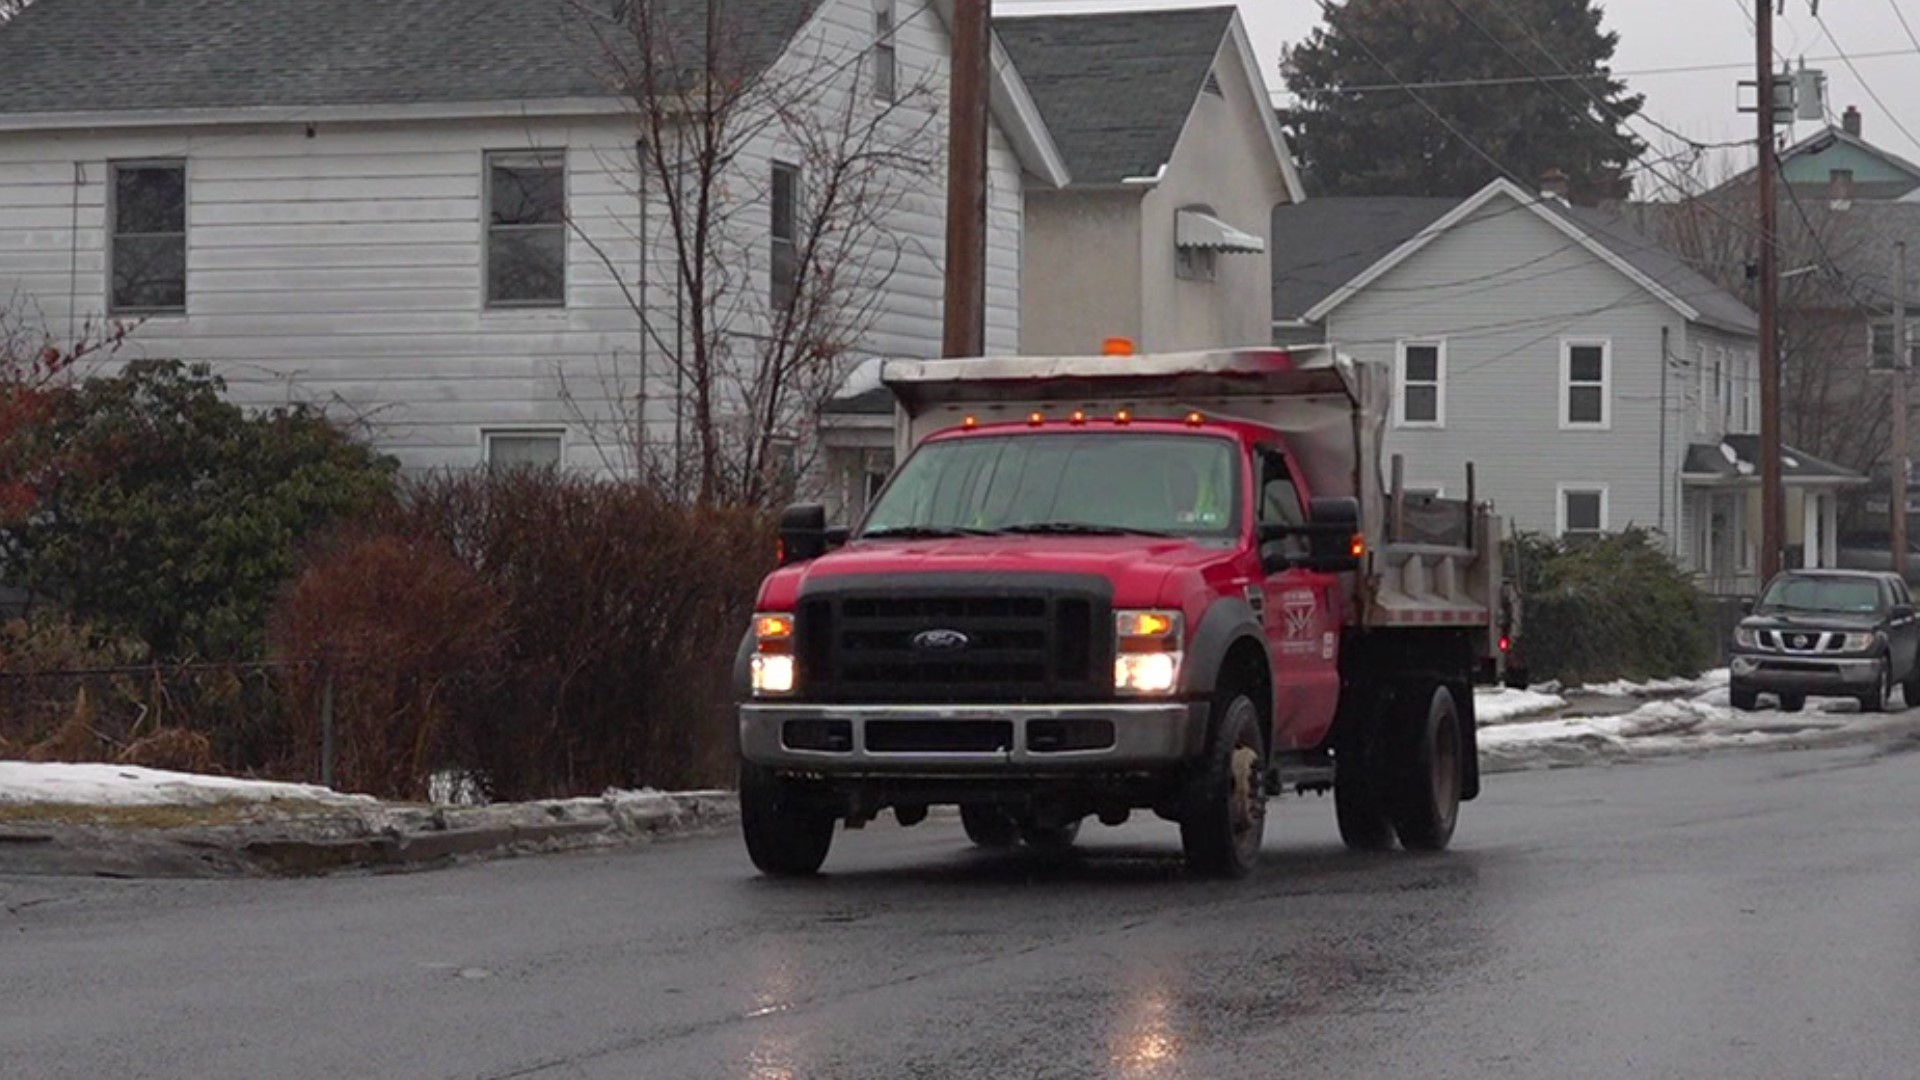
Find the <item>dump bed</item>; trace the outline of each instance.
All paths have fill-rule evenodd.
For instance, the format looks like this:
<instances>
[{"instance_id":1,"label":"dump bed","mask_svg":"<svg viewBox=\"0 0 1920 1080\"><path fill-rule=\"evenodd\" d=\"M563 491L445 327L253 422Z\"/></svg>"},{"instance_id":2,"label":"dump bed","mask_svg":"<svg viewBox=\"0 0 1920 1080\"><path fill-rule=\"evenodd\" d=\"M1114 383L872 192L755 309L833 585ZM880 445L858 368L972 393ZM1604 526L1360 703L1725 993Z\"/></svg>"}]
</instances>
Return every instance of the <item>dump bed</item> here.
<instances>
[{"instance_id":1,"label":"dump bed","mask_svg":"<svg viewBox=\"0 0 1920 1080\"><path fill-rule=\"evenodd\" d=\"M1476 500L1470 471L1466 500L1409 497L1383 459L1390 376L1377 365L1360 364L1324 346L1097 357L1007 357L886 363L881 377L896 397L899 458L931 434L961 426L969 416L984 424L1022 419L1035 412L1062 417L1075 409L1106 416L1123 409L1142 419L1188 415L1255 424L1282 433L1315 496L1351 496L1359 502L1368 555L1353 580L1350 611L1360 627L1481 627L1492 652L1501 587L1500 524L1490 505Z\"/></svg>"}]
</instances>

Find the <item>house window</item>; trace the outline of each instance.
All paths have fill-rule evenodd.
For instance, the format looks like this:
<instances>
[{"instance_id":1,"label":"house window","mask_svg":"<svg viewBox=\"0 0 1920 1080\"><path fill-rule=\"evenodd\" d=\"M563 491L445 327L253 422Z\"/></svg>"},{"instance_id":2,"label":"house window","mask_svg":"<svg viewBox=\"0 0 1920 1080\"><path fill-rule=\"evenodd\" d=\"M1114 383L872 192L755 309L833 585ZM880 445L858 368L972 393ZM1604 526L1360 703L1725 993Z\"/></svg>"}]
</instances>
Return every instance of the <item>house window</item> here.
<instances>
[{"instance_id":1,"label":"house window","mask_svg":"<svg viewBox=\"0 0 1920 1080\"><path fill-rule=\"evenodd\" d=\"M117 163L112 170L110 310L117 314L184 314L186 305L186 168L184 162Z\"/></svg>"},{"instance_id":2,"label":"house window","mask_svg":"<svg viewBox=\"0 0 1920 1080\"><path fill-rule=\"evenodd\" d=\"M486 302L489 307L547 307L564 305L566 280L566 181L563 151L491 153L486 156L487 190Z\"/></svg>"},{"instance_id":3,"label":"house window","mask_svg":"<svg viewBox=\"0 0 1920 1080\"><path fill-rule=\"evenodd\" d=\"M548 430L507 429L482 432L487 468L497 471L559 467L563 458L564 432L558 429Z\"/></svg>"},{"instance_id":4,"label":"house window","mask_svg":"<svg viewBox=\"0 0 1920 1080\"><path fill-rule=\"evenodd\" d=\"M1757 385L1756 360L1752 356L1743 354L1740 358L1739 366L1740 370L1739 386L1740 408L1740 422L1739 433L1753 433L1753 403Z\"/></svg>"},{"instance_id":5,"label":"house window","mask_svg":"<svg viewBox=\"0 0 1920 1080\"><path fill-rule=\"evenodd\" d=\"M1444 388L1445 359L1443 341L1401 341L1399 345L1396 360L1395 423L1401 427L1443 427L1445 415Z\"/></svg>"},{"instance_id":6,"label":"house window","mask_svg":"<svg viewBox=\"0 0 1920 1080\"><path fill-rule=\"evenodd\" d=\"M1712 370L1712 375L1714 386L1714 414L1720 423L1722 432L1727 431L1727 424L1730 418L1730 397L1727 391L1726 355L1724 350L1715 350Z\"/></svg>"},{"instance_id":7,"label":"house window","mask_svg":"<svg viewBox=\"0 0 1920 1080\"><path fill-rule=\"evenodd\" d=\"M1217 273L1217 251L1213 248L1189 246L1178 246L1176 250L1176 277L1182 280L1206 282L1215 281Z\"/></svg>"},{"instance_id":8,"label":"house window","mask_svg":"<svg viewBox=\"0 0 1920 1080\"><path fill-rule=\"evenodd\" d=\"M1608 489L1604 484L1561 484L1558 489L1558 534L1563 538L1591 538L1603 534L1607 529Z\"/></svg>"},{"instance_id":9,"label":"house window","mask_svg":"<svg viewBox=\"0 0 1920 1080\"><path fill-rule=\"evenodd\" d=\"M784 310L792 304L799 284L798 233L800 170L796 166L775 162L772 173L770 225L771 241L770 286L771 303L776 310Z\"/></svg>"},{"instance_id":10,"label":"house window","mask_svg":"<svg viewBox=\"0 0 1920 1080\"><path fill-rule=\"evenodd\" d=\"M1869 367L1876 370L1888 370L1892 369L1895 348L1893 319L1871 322L1869 340L1870 352ZM1908 367L1916 366L1915 362L1920 360L1920 320L1910 319L1907 327Z\"/></svg>"},{"instance_id":11,"label":"house window","mask_svg":"<svg viewBox=\"0 0 1920 1080\"><path fill-rule=\"evenodd\" d=\"M877 101L892 103L897 94L897 59L895 39L895 11L894 0L876 0L874 15L875 39L873 50L873 95Z\"/></svg>"},{"instance_id":12,"label":"house window","mask_svg":"<svg viewBox=\"0 0 1920 1080\"><path fill-rule=\"evenodd\" d=\"M1696 429L1698 433L1705 434L1709 432L1710 402L1709 376L1705 347L1696 347L1693 356L1693 366L1697 382L1696 395L1697 406Z\"/></svg>"},{"instance_id":13,"label":"house window","mask_svg":"<svg viewBox=\"0 0 1920 1080\"><path fill-rule=\"evenodd\" d=\"M1610 342L1603 340L1591 341L1562 341L1562 387L1560 407L1560 421L1563 428L1605 429L1610 426Z\"/></svg>"}]
</instances>

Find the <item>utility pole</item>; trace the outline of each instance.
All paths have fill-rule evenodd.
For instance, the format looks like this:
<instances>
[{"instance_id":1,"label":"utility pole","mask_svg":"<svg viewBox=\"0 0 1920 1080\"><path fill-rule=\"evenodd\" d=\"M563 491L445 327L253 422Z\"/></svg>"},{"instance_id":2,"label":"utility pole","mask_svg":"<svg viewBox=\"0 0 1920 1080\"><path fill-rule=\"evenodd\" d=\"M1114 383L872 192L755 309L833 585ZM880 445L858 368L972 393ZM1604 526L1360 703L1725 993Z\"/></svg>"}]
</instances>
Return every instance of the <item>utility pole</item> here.
<instances>
[{"instance_id":1,"label":"utility pole","mask_svg":"<svg viewBox=\"0 0 1920 1080\"><path fill-rule=\"evenodd\" d=\"M1759 213L1760 217L1759 288L1760 463L1762 511L1762 544L1760 570L1763 580L1770 580L1781 570L1785 544L1785 511L1781 472L1781 394L1776 304L1778 267L1775 244L1777 211L1773 184L1775 171L1774 130L1776 118L1773 61L1773 0L1759 0L1754 5L1758 73L1756 97Z\"/></svg>"},{"instance_id":2,"label":"utility pole","mask_svg":"<svg viewBox=\"0 0 1920 1080\"><path fill-rule=\"evenodd\" d=\"M955 0L953 19L943 343L943 357L979 356L984 352L987 203L988 98L991 55L991 0Z\"/></svg>"},{"instance_id":3,"label":"utility pole","mask_svg":"<svg viewBox=\"0 0 1920 1080\"><path fill-rule=\"evenodd\" d=\"M1909 461L1908 410L1909 345L1906 324L1906 299L1907 279L1905 242L1896 243L1896 265L1892 371L1893 386L1892 405L1893 458L1890 469L1892 480L1890 511L1892 553L1894 570L1905 579L1909 566L1907 466Z\"/></svg>"}]
</instances>

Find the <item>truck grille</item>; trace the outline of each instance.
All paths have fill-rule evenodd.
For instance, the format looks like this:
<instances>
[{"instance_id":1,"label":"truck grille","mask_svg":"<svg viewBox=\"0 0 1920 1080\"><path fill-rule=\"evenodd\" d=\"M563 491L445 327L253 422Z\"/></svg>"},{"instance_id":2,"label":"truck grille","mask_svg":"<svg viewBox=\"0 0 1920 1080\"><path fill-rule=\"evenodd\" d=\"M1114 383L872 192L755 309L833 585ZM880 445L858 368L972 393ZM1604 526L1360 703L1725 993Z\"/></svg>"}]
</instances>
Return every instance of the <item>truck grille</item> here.
<instances>
[{"instance_id":1,"label":"truck grille","mask_svg":"<svg viewBox=\"0 0 1920 1080\"><path fill-rule=\"evenodd\" d=\"M1111 695L1111 604L1088 589L919 590L910 579L896 579L886 591L837 591L802 599L795 631L803 694L808 700L899 703L1076 700Z\"/></svg>"}]
</instances>

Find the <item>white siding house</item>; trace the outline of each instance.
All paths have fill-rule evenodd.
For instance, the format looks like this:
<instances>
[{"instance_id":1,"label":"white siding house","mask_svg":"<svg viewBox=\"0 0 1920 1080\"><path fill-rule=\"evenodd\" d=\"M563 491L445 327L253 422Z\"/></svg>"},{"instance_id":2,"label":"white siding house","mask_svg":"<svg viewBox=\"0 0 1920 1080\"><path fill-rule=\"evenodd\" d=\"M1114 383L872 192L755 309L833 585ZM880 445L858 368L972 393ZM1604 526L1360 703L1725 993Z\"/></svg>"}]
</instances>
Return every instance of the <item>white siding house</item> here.
<instances>
[{"instance_id":1,"label":"white siding house","mask_svg":"<svg viewBox=\"0 0 1920 1080\"><path fill-rule=\"evenodd\" d=\"M1396 394L1386 450L1404 458L1407 486L1459 496L1471 461L1478 487L1519 530L1562 536L1640 528L1661 534L1669 551L1714 590L1738 593L1752 587L1758 536L1756 317L1741 303L1619 220L1498 181L1466 200L1442 207L1431 200L1316 200L1276 212L1276 243L1289 262L1276 269L1276 336L1318 335L1356 357L1392 367ZM1860 478L1847 470L1789 451L1790 539L1808 565L1832 565L1836 489Z\"/></svg>"},{"instance_id":2,"label":"white siding house","mask_svg":"<svg viewBox=\"0 0 1920 1080\"><path fill-rule=\"evenodd\" d=\"M314 400L366 421L376 444L412 469L559 458L584 469L622 471L636 419L654 447L673 445L678 387L655 342L672 339L680 309L658 222L660 205L639 180L631 105L611 95L558 0L393 0L350 22L300 0L179 0L159 19L147 8L104 0L43 0L0 29L0 64L10 88L0 99L0 305L61 335L102 319L138 320L127 354L211 362L243 403ZM741 0L727 6L740 63L762 73L797 67L834 73L809 105L825 108L871 90L872 66L885 52L897 82L935 90L924 122L942 150L949 45L942 7L881 0ZM1065 168L1018 81L1004 64L995 82L990 164L989 344L1018 348L1023 188L1065 182ZM940 342L944 170L935 186L913 177L885 221L893 248L862 354L931 356ZM739 224L758 233L735 269L767 287L777 226L768 212L777 163L798 158L770 127L732 161L729 183L755 200Z\"/></svg>"}]
</instances>

